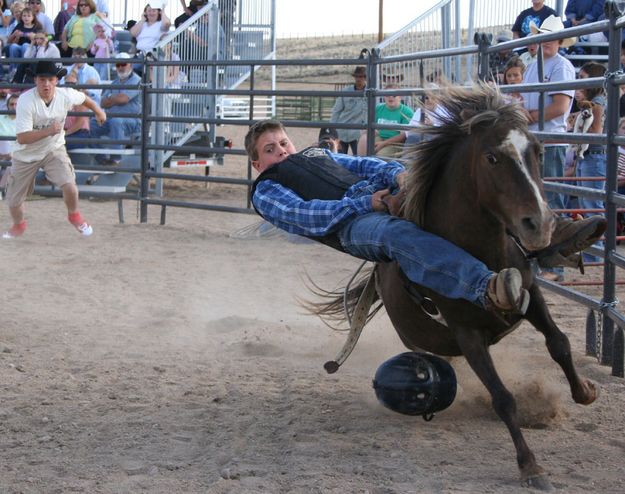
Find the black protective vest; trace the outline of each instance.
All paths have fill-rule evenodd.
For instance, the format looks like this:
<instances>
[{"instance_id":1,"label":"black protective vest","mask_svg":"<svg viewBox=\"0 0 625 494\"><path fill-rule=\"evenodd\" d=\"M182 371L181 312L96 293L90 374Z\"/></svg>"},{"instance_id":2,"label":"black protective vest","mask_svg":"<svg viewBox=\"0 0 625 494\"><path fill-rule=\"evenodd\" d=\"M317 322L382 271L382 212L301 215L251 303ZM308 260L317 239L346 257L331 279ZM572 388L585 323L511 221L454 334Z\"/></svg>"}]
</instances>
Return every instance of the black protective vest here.
<instances>
[{"instance_id":1,"label":"black protective vest","mask_svg":"<svg viewBox=\"0 0 625 494\"><path fill-rule=\"evenodd\" d=\"M324 200L340 200L351 186L364 179L348 170L335 162L321 148L309 148L301 152L290 156L285 160L267 169L259 175L252 186L251 193L252 198L257 185L260 181L270 179L292 190L305 200L319 199ZM322 237L308 237L342 251L342 247L335 233ZM262 215L257 209L258 214Z\"/></svg>"}]
</instances>

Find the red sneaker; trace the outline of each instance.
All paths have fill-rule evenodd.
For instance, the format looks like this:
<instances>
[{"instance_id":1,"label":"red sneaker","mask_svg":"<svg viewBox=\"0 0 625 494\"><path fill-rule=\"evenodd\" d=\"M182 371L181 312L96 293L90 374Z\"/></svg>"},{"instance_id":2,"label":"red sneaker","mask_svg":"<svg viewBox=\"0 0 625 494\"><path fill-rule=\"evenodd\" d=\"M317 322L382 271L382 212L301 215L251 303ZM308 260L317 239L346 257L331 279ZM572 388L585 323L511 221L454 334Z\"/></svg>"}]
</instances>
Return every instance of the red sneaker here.
<instances>
[{"instance_id":1,"label":"red sneaker","mask_svg":"<svg viewBox=\"0 0 625 494\"><path fill-rule=\"evenodd\" d=\"M25 230L27 225L26 221L22 221L21 223L17 224L13 224L9 230L3 233L2 238L6 239L10 239L15 238L22 236Z\"/></svg>"},{"instance_id":2,"label":"red sneaker","mask_svg":"<svg viewBox=\"0 0 625 494\"><path fill-rule=\"evenodd\" d=\"M68 215L68 220L78 231L81 235L86 236L90 236L93 232L93 228L84 220L79 212Z\"/></svg>"}]
</instances>

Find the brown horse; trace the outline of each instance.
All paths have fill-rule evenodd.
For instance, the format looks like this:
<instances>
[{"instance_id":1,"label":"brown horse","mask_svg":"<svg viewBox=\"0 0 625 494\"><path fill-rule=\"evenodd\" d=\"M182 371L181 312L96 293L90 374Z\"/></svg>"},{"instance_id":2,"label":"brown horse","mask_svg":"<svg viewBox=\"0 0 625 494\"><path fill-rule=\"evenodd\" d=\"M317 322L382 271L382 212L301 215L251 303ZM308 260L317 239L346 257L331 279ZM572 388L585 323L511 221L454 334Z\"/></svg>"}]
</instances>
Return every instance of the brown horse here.
<instances>
[{"instance_id":1,"label":"brown horse","mask_svg":"<svg viewBox=\"0 0 625 494\"><path fill-rule=\"evenodd\" d=\"M562 368L570 384L573 399L578 403L590 404L597 398L597 391L591 382L579 377L572 360L569 339L560 331L551 317L539 287L535 284L531 266L518 244L529 251L541 249L549 243L554 218L547 208L539 174L540 144L527 128L526 118L518 107L505 101L497 90L484 85L470 89L450 89L442 97L437 115L440 125L426 128L427 139L418 145L411 156L403 216L425 229L449 240L481 260L494 271L513 266L522 271L525 287L530 291L531 301L524 317L544 335L550 355ZM377 291L390 318L403 343L411 350L423 350L444 356L463 355L491 395L493 408L509 429L517 454L517 460L523 484L548 491L552 486L527 444L520 429L514 398L501 381L489 353L489 347L519 326L522 316L494 314L463 300L452 300L419 286L408 287L396 263L384 263L377 266ZM411 291L416 289L423 297L432 298L447 325L427 315ZM332 302L318 307L320 315L332 313ZM364 288L364 282L350 292L357 297Z\"/></svg>"}]
</instances>

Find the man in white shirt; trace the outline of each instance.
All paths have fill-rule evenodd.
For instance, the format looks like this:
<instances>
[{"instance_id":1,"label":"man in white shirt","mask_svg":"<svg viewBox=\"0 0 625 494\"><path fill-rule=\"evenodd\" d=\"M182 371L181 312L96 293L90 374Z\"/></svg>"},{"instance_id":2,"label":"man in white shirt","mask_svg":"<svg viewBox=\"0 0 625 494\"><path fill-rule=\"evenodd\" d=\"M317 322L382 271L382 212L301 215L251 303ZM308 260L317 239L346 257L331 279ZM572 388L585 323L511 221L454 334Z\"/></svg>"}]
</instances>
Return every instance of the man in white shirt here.
<instances>
[{"instance_id":1,"label":"man in white shirt","mask_svg":"<svg viewBox=\"0 0 625 494\"><path fill-rule=\"evenodd\" d=\"M7 201L13 224L9 230L3 234L3 238L9 239L21 236L27 227L24 217L24 201L32 191L36 174L39 169L43 169L47 179L61 190L68 213L68 220L84 237L93 234L93 229L82 217L78 208L78 190L76 186L74 169L66 151L63 127L67 114L74 105L82 105L94 112L97 120L103 123L106 119L106 114L94 101L83 93L70 88L57 88L59 77L65 76L66 70L58 67L53 62L38 61L33 74L36 86L22 94L18 99L16 111L16 143L13 150L11 167L7 193Z\"/></svg>"}]
</instances>

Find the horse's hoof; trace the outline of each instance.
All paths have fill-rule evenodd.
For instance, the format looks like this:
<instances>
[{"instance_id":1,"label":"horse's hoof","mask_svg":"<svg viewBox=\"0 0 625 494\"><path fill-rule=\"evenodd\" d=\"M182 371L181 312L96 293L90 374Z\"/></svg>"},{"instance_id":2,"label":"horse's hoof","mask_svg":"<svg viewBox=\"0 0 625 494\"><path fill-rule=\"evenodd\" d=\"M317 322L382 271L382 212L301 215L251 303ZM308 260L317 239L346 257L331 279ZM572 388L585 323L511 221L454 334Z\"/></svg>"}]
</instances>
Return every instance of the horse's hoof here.
<instances>
[{"instance_id":1,"label":"horse's hoof","mask_svg":"<svg viewBox=\"0 0 625 494\"><path fill-rule=\"evenodd\" d=\"M548 479L546 475L542 474L540 475L532 476L528 478L524 481L524 485L531 488L542 491L549 492L556 490Z\"/></svg>"},{"instance_id":2,"label":"horse's hoof","mask_svg":"<svg viewBox=\"0 0 625 494\"><path fill-rule=\"evenodd\" d=\"M594 402L598 398L599 394L599 390L593 382L589 380L582 380L582 386L583 392L578 395L574 396L574 401L579 404L588 405Z\"/></svg>"}]
</instances>

